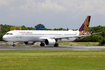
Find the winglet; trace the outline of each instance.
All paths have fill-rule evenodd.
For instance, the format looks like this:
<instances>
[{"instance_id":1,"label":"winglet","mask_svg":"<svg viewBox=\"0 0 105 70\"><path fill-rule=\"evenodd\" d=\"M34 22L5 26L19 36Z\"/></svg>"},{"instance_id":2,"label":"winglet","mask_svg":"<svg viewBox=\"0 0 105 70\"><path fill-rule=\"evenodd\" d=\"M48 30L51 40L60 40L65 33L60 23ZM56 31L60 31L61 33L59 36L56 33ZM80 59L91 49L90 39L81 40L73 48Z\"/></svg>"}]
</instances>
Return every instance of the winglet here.
<instances>
[{"instance_id":1,"label":"winglet","mask_svg":"<svg viewBox=\"0 0 105 70\"><path fill-rule=\"evenodd\" d=\"M84 31L82 32L88 32L88 30L90 22L91 16L87 16L87 17L82 25L79 29L80 32Z\"/></svg>"}]
</instances>

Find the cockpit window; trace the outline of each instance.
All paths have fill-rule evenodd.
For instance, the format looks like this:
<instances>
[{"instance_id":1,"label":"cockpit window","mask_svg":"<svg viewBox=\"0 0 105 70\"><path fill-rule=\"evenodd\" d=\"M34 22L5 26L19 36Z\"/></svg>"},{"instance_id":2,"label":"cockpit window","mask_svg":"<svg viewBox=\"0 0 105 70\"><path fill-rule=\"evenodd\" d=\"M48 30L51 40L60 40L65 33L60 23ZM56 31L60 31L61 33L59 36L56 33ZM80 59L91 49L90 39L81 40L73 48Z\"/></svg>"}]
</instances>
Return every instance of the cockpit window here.
<instances>
[{"instance_id":1,"label":"cockpit window","mask_svg":"<svg viewBox=\"0 0 105 70\"><path fill-rule=\"evenodd\" d=\"M14 35L11 33L6 33L6 35Z\"/></svg>"}]
</instances>

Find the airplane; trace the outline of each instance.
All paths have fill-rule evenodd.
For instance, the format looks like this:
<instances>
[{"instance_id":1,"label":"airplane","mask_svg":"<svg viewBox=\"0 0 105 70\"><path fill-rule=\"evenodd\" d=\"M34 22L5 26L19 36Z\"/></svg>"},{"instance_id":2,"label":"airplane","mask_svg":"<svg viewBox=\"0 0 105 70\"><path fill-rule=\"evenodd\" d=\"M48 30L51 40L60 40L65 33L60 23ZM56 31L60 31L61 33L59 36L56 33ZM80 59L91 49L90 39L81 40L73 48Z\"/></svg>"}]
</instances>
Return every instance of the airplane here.
<instances>
[{"instance_id":1,"label":"airplane","mask_svg":"<svg viewBox=\"0 0 105 70\"><path fill-rule=\"evenodd\" d=\"M69 30L67 31L53 31L39 30L15 30L7 32L3 37L4 40L7 41L12 41L13 42L13 46L15 46L14 42L23 42L27 45L31 44L32 45L36 42L41 42L40 45L42 47L44 47L46 45L54 45L54 47L58 47L60 45L56 42L59 42L57 41L63 39L76 38L73 40L77 40L91 35L92 33L93 32L88 32L88 30L90 22L91 16L87 16L87 17L84 22L79 29L80 30L74 31Z\"/></svg>"}]
</instances>

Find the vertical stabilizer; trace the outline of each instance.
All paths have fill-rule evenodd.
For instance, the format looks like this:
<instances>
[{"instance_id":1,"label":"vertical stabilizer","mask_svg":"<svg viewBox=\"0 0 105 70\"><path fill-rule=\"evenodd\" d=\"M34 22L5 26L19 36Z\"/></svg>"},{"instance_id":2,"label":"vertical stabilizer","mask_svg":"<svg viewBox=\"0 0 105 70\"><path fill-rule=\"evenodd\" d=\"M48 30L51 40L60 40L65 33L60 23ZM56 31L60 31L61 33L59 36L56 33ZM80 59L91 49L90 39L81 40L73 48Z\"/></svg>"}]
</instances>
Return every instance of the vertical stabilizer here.
<instances>
[{"instance_id":1,"label":"vertical stabilizer","mask_svg":"<svg viewBox=\"0 0 105 70\"><path fill-rule=\"evenodd\" d=\"M82 32L88 32L88 30L90 22L91 16L87 16L87 17L82 25L79 29L80 32L84 31Z\"/></svg>"}]
</instances>

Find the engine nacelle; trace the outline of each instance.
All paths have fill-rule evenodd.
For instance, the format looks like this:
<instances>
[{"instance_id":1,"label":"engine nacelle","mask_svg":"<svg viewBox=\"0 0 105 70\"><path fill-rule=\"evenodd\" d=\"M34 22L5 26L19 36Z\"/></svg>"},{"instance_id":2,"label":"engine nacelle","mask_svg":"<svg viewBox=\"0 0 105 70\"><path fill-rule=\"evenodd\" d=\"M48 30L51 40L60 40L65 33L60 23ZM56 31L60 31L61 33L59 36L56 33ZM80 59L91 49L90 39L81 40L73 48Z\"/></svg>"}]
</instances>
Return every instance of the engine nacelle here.
<instances>
[{"instance_id":1,"label":"engine nacelle","mask_svg":"<svg viewBox=\"0 0 105 70\"><path fill-rule=\"evenodd\" d=\"M55 39L46 39L45 42L46 45L55 45L56 41Z\"/></svg>"},{"instance_id":2,"label":"engine nacelle","mask_svg":"<svg viewBox=\"0 0 105 70\"><path fill-rule=\"evenodd\" d=\"M30 41L24 42L26 45L32 45L36 42Z\"/></svg>"}]
</instances>

